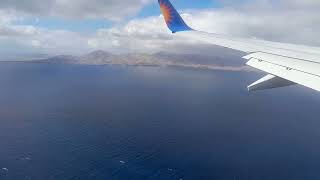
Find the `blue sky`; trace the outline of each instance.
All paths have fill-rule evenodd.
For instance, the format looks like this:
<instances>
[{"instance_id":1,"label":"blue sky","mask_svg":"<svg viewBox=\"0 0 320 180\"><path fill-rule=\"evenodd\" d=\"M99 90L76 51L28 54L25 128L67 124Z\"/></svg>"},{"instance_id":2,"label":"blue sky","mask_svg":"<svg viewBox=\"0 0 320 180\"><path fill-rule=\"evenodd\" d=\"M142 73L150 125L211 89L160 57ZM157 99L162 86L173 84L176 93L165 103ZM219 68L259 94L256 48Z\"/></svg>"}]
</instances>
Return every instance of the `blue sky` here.
<instances>
[{"instance_id":1,"label":"blue sky","mask_svg":"<svg viewBox=\"0 0 320 180\"><path fill-rule=\"evenodd\" d=\"M195 1L193 0L174 0L174 5L177 9L181 10L182 9L206 9L211 8L218 7L219 3L215 1L211 0L200 0L195 3ZM157 3L153 3L142 9L142 10L138 15L138 17L144 17L149 16L156 15L160 13L159 8Z\"/></svg>"}]
</instances>

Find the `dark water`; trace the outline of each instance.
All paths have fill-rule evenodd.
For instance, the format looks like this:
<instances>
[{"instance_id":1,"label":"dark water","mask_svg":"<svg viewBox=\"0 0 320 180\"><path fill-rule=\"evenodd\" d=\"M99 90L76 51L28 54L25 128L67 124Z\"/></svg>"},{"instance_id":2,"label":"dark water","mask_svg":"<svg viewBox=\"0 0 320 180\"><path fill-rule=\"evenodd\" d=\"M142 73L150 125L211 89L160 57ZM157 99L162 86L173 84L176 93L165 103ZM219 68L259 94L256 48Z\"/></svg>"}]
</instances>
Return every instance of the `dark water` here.
<instances>
[{"instance_id":1,"label":"dark water","mask_svg":"<svg viewBox=\"0 0 320 180\"><path fill-rule=\"evenodd\" d=\"M80 179L109 180L158 180L162 179L207 180L320 180L320 93L301 87L293 87L249 94L244 87L261 75L243 72L221 72L149 67L113 67L31 64L0 64L0 169L0 180L76 180Z\"/></svg>"}]
</instances>

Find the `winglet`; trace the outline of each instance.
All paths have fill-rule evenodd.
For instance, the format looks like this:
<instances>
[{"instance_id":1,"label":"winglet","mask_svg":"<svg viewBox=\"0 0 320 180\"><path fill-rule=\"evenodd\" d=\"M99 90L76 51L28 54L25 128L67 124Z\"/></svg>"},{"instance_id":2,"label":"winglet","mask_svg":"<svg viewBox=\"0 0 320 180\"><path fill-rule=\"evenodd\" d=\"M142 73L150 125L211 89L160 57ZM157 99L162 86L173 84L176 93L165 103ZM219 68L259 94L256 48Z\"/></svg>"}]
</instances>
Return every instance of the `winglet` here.
<instances>
[{"instance_id":1,"label":"winglet","mask_svg":"<svg viewBox=\"0 0 320 180\"><path fill-rule=\"evenodd\" d=\"M158 0L162 14L163 14L165 21L169 29L174 33L181 31L188 31L192 30L184 21L180 15L173 6L169 0Z\"/></svg>"}]
</instances>

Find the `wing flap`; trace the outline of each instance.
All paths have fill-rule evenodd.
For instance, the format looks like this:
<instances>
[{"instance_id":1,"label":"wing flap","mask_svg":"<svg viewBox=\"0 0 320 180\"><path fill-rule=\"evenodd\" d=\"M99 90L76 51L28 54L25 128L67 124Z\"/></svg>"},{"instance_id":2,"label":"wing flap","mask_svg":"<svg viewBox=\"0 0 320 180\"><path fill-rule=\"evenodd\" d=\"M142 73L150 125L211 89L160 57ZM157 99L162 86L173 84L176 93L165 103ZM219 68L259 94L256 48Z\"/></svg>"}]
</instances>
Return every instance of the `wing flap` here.
<instances>
[{"instance_id":1,"label":"wing flap","mask_svg":"<svg viewBox=\"0 0 320 180\"><path fill-rule=\"evenodd\" d=\"M269 89L277 88L282 87L288 86L296 84L296 83L287 80L273 75L269 74L264 77L260 79L252 84L248 86L248 91L253 91Z\"/></svg>"},{"instance_id":2,"label":"wing flap","mask_svg":"<svg viewBox=\"0 0 320 180\"><path fill-rule=\"evenodd\" d=\"M299 59L290 57L282 56L268 53L260 52L256 52L258 53L253 53L248 55L242 58L250 60L249 59L253 58L258 59L264 61L277 65L282 66L293 69L305 72L316 76L320 76L320 64L316 62L304 60L305 59Z\"/></svg>"},{"instance_id":3,"label":"wing flap","mask_svg":"<svg viewBox=\"0 0 320 180\"><path fill-rule=\"evenodd\" d=\"M266 72L290 81L300 84L318 91L320 91L320 77L316 75L309 73L296 69L291 68L290 66L286 66L277 64L259 59L253 58L251 58L246 64L250 66Z\"/></svg>"}]
</instances>

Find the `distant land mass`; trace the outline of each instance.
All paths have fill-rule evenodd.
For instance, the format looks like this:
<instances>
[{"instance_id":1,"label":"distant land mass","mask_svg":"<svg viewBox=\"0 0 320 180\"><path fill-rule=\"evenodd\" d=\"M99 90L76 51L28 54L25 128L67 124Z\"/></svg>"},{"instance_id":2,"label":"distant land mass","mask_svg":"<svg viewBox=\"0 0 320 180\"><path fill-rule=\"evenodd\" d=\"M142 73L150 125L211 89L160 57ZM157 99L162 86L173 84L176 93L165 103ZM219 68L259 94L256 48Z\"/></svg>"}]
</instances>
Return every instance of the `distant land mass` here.
<instances>
[{"instance_id":1,"label":"distant land mass","mask_svg":"<svg viewBox=\"0 0 320 180\"><path fill-rule=\"evenodd\" d=\"M64 55L60 55L44 59L33 60L32 62L39 63L67 64L73 64L96 65L116 65L139 66L150 66L173 67L195 68L200 69L220 70L235 71L251 71L252 69L244 65L245 64L243 60L239 58L241 54L237 52L231 51L227 53L217 53L217 55L186 54L179 54L164 52L160 52L153 54L138 53L118 54L113 54L102 50L98 50L81 56Z\"/></svg>"}]
</instances>

